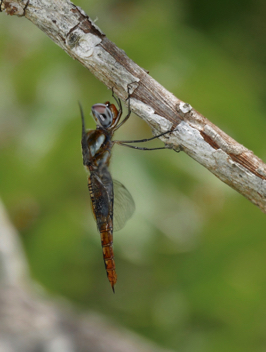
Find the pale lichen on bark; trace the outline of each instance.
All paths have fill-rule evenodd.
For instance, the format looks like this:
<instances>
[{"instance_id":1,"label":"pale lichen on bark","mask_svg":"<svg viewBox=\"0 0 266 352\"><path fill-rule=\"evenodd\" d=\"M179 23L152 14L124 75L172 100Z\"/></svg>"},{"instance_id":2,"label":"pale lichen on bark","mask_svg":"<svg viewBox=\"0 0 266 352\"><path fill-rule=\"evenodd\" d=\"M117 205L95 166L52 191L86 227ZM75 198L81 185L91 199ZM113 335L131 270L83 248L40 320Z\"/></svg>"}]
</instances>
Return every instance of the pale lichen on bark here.
<instances>
[{"instance_id":1,"label":"pale lichen on bark","mask_svg":"<svg viewBox=\"0 0 266 352\"><path fill-rule=\"evenodd\" d=\"M169 129L175 130L170 134L162 137L163 141L176 150L181 146L182 150L209 170L220 179L243 195L266 212L266 165L249 150L237 142L186 103L182 102L158 83L143 69L135 63L120 49L106 37L83 10L67 0L50 1L46 0L2 0L2 10L11 15L23 15L46 33L49 37L72 57L77 60L88 69L109 88L113 89L118 96L125 101L128 96L128 87L130 87L132 110L149 123L158 134Z\"/></svg>"}]
</instances>

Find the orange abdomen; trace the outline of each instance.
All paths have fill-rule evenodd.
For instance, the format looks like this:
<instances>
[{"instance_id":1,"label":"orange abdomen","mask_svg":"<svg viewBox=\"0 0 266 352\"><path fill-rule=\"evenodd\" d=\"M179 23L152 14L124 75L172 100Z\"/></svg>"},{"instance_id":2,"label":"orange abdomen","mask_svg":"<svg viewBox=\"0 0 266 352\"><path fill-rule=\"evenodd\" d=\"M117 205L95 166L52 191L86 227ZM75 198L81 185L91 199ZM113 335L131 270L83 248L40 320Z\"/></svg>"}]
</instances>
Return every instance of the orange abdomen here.
<instances>
[{"instance_id":1,"label":"orange abdomen","mask_svg":"<svg viewBox=\"0 0 266 352\"><path fill-rule=\"evenodd\" d=\"M104 227L100 230L103 255L104 261L108 279L110 283L113 290L114 292L114 286L117 280L117 275L115 269L115 265L113 249L113 238L112 227L109 220L109 222L108 222L101 227Z\"/></svg>"}]
</instances>

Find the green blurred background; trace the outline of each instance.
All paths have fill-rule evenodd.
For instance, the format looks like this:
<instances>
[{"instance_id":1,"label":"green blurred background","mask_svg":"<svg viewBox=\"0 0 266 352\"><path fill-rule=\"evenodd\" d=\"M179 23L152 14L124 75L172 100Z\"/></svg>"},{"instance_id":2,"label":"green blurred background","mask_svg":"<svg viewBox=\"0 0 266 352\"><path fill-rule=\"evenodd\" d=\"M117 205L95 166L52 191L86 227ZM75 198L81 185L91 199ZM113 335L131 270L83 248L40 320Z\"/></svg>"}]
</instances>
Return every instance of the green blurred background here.
<instances>
[{"instance_id":1,"label":"green blurred background","mask_svg":"<svg viewBox=\"0 0 266 352\"><path fill-rule=\"evenodd\" d=\"M136 201L136 212L124 229L115 234L115 251L118 279L115 296L111 290L104 271L100 241L91 212L86 176L82 164L80 141L81 125L77 101L82 101L89 129L95 127L89 111L93 104L111 99L110 91L88 71L69 57L36 27L23 18L10 17L0 13L0 193L13 223L19 230L30 265L32 277L52 294L64 296L83 309L92 309L103 314L166 347L182 352L235 351L266 351L266 215L243 197L222 183L200 165L184 154L166 150L150 152L142 152L120 147L114 147L111 169L113 176L126 185ZM266 129L266 3L261 0L227 0L214 2L209 0L170 0L114 1L78 0L74 2L83 8L106 34L136 62L149 71L152 76L179 98L188 103L261 158L266 161L265 133ZM116 135L116 139L137 139L151 136L149 127L134 115Z\"/></svg>"}]
</instances>

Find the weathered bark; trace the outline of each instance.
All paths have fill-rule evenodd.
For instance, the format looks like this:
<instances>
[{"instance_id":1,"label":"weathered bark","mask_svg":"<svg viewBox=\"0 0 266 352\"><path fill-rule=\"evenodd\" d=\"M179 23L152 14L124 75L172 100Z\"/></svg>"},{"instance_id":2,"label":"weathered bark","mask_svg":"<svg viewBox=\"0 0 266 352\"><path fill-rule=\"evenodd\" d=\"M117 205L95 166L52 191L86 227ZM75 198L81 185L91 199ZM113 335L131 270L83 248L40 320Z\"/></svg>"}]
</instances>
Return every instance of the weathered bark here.
<instances>
[{"instance_id":1,"label":"weathered bark","mask_svg":"<svg viewBox=\"0 0 266 352\"><path fill-rule=\"evenodd\" d=\"M48 1L44 0L2 0L2 10L11 15L25 16L43 31L57 44L71 56L77 60L88 69L109 88L113 88L115 93L125 101L128 96L128 89L130 88L130 99L132 110L150 124L157 134L172 129L174 132L161 138L169 148L180 149L204 166L221 180L243 195L256 205L264 212L266 212L266 165L251 151L238 143L190 106L177 98L158 83L143 69L126 56L125 52L120 49L105 36L84 11L67 0Z\"/></svg>"}]
</instances>

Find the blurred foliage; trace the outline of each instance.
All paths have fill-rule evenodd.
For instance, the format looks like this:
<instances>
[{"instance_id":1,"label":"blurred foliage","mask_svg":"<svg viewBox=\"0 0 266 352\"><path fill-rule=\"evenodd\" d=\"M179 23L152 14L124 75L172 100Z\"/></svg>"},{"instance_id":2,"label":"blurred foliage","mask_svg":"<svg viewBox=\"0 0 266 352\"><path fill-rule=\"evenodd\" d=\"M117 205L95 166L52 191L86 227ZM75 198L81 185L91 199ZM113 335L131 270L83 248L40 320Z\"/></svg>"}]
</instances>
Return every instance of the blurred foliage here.
<instances>
[{"instance_id":1,"label":"blurred foliage","mask_svg":"<svg viewBox=\"0 0 266 352\"><path fill-rule=\"evenodd\" d=\"M39 30L23 18L8 17L0 13L0 192L13 222L20 232L30 264L33 278L52 293L66 297L84 309L89 308L107 315L122 325L133 329L166 347L185 352L262 351L266 350L266 217L261 211L182 153L167 151L144 152L114 147L111 169L114 177L124 183L133 195L137 206L136 213L123 230L115 234L115 250L118 278L115 295L113 295L105 274L99 237L91 213L86 177L82 164L80 145L81 126L77 100L82 101L89 129L95 126L89 114L91 105L111 99L110 91L78 63L71 59ZM179 98L189 103L234 138L265 160L266 102L266 50L265 1L256 0L212 2L208 0L122 1L77 0L76 4L82 7L97 23L110 39L127 52L130 57ZM136 139L150 136L149 127L135 115L117 134L117 139Z\"/></svg>"}]
</instances>

